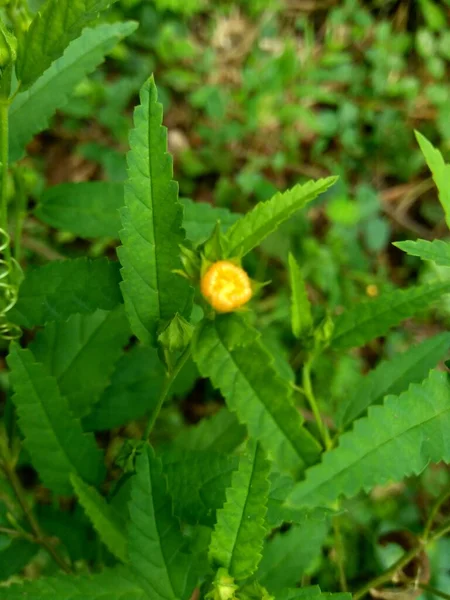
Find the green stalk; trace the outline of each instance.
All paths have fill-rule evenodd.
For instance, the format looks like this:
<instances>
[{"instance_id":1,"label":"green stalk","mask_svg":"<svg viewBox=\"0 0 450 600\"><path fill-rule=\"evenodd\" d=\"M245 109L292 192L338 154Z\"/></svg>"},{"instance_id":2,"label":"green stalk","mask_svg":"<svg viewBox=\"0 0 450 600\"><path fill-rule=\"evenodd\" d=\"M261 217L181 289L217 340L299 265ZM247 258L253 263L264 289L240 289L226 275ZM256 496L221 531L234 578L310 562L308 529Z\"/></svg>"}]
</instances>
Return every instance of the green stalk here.
<instances>
[{"instance_id":1,"label":"green stalk","mask_svg":"<svg viewBox=\"0 0 450 600\"><path fill-rule=\"evenodd\" d=\"M8 188L7 183L9 160L9 101L3 98L0 102L0 151L1 173L0 198L1 213L0 218L0 228L8 235L8 199L7 194ZM9 244L7 244L3 251L5 261L10 268L11 256Z\"/></svg>"},{"instance_id":2,"label":"green stalk","mask_svg":"<svg viewBox=\"0 0 450 600\"><path fill-rule=\"evenodd\" d=\"M302 382L303 390L312 411L315 419L326 450L330 449L332 445L328 429L323 421L313 389L311 381L311 375L312 359L309 357L303 368Z\"/></svg>"}]
</instances>

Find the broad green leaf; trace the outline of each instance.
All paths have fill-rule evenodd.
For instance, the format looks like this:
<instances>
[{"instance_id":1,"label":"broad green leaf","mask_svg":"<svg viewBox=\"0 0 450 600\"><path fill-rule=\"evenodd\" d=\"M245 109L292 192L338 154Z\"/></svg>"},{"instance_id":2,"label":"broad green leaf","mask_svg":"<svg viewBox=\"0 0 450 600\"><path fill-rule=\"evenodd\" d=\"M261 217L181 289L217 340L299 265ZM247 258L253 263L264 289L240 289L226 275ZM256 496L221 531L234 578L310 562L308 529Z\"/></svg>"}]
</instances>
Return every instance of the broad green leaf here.
<instances>
[{"instance_id":1,"label":"broad green leaf","mask_svg":"<svg viewBox=\"0 0 450 600\"><path fill-rule=\"evenodd\" d=\"M392 245L411 255L420 257L423 260L430 260L441 266L450 267L450 243L439 240L428 241L420 239L416 241L411 241L397 242Z\"/></svg>"},{"instance_id":2,"label":"broad green leaf","mask_svg":"<svg viewBox=\"0 0 450 600\"><path fill-rule=\"evenodd\" d=\"M20 46L16 66L17 79L21 82L22 88L26 89L38 79L50 66L52 62L61 57L69 43L79 37L84 27L95 19L99 13L107 8L117 0L47 0L42 8L35 16Z\"/></svg>"},{"instance_id":3,"label":"broad green leaf","mask_svg":"<svg viewBox=\"0 0 450 600\"><path fill-rule=\"evenodd\" d=\"M278 533L265 544L260 565L255 578L270 592L275 595L289 587L293 587L300 582L302 577L315 562L319 556L329 530L329 523L322 518L314 519L306 518L301 524L292 526L286 533Z\"/></svg>"},{"instance_id":4,"label":"broad green leaf","mask_svg":"<svg viewBox=\"0 0 450 600\"><path fill-rule=\"evenodd\" d=\"M336 318L334 331L331 346L336 349L346 349L361 346L375 338L385 335L391 327L398 325L404 320L422 311L439 299L446 293L450 292L450 281L429 283L425 285L391 291L381 295L377 298L361 302L349 308Z\"/></svg>"},{"instance_id":5,"label":"broad green leaf","mask_svg":"<svg viewBox=\"0 0 450 600\"><path fill-rule=\"evenodd\" d=\"M183 229L184 227L188 239L195 244L199 244L207 240L212 234L217 222L220 221L223 233L239 219L239 215L231 212L225 208L216 207L204 202L195 202L186 198L180 200L184 208Z\"/></svg>"},{"instance_id":6,"label":"broad green leaf","mask_svg":"<svg viewBox=\"0 0 450 600\"><path fill-rule=\"evenodd\" d=\"M165 380L165 369L159 358L156 350L149 347L136 346L120 358L112 375L110 384L104 391L99 400L94 406L91 414L84 419L83 423L85 430L106 430L121 426L133 420L138 419L147 414L156 406Z\"/></svg>"},{"instance_id":7,"label":"broad green leaf","mask_svg":"<svg viewBox=\"0 0 450 600\"><path fill-rule=\"evenodd\" d=\"M14 575L18 575L33 559L37 553L39 549L38 545L23 539L13 539L7 548L3 549L0 553L0 581L4 581L7 580ZM7 588L0 587L0 598L2 598L2 590Z\"/></svg>"},{"instance_id":8,"label":"broad green leaf","mask_svg":"<svg viewBox=\"0 0 450 600\"><path fill-rule=\"evenodd\" d=\"M96 402L107 385L116 363L120 357L123 349L130 337L129 325L122 304L111 311L98 310L90 315L74 314L65 321L49 322L37 335L30 347L37 361L45 365L49 374L56 378L61 393L68 401L72 414L77 417L84 417Z\"/></svg>"},{"instance_id":9,"label":"broad green leaf","mask_svg":"<svg viewBox=\"0 0 450 600\"><path fill-rule=\"evenodd\" d=\"M223 407L219 412L209 418L202 419L198 425L186 428L181 432L174 441L175 447L189 450L204 451L211 451L221 453L229 453L236 449L244 440L246 436L246 428L239 424L235 415Z\"/></svg>"},{"instance_id":10,"label":"broad green leaf","mask_svg":"<svg viewBox=\"0 0 450 600\"><path fill-rule=\"evenodd\" d=\"M42 325L49 321L63 320L75 313L87 314L95 312L97 309L112 310L122 301L119 285L120 280L119 265L104 258L93 260L79 257L79 259L51 262L44 266L28 270L20 288L18 304L7 314L17 324L26 327L32 327L36 325Z\"/></svg>"},{"instance_id":11,"label":"broad green leaf","mask_svg":"<svg viewBox=\"0 0 450 600\"><path fill-rule=\"evenodd\" d=\"M119 210L123 205L123 184L100 181L98 182L76 183L63 184L48 188L40 198L35 214L39 219L53 227L73 233L83 238L109 237L113 238L117 237L120 226Z\"/></svg>"},{"instance_id":12,"label":"broad green leaf","mask_svg":"<svg viewBox=\"0 0 450 600\"><path fill-rule=\"evenodd\" d=\"M72 489L69 478L73 472L89 483L96 484L102 480L104 473L103 457L96 445L95 438L90 434L83 434L79 420L71 415L67 401L60 393L55 378L48 375L44 366L35 360L30 350L24 350L14 343L11 347L7 360L11 373L11 380L14 391L13 401L17 409L19 425L25 438L25 446L29 452L32 461L44 484L58 495L71 495Z\"/></svg>"},{"instance_id":13,"label":"broad green leaf","mask_svg":"<svg viewBox=\"0 0 450 600\"><path fill-rule=\"evenodd\" d=\"M239 219L235 224L231 226L226 235L227 241L226 249L228 257L242 257L258 245L280 225L295 213L328 189L337 181L336 176L315 181L310 181L302 185L297 185L283 193L279 192L268 201L260 203L248 213Z\"/></svg>"},{"instance_id":14,"label":"broad green leaf","mask_svg":"<svg viewBox=\"0 0 450 600\"><path fill-rule=\"evenodd\" d=\"M47 71L26 91L18 94L14 99L10 108L10 158L13 163L23 157L26 146L36 134L47 128L50 120L55 111L65 105L73 88L88 74L94 70L121 39L131 34L136 29L137 24L133 22L104 24L92 29L85 29L80 38L72 42L61 57L53 63Z\"/></svg>"},{"instance_id":15,"label":"broad green leaf","mask_svg":"<svg viewBox=\"0 0 450 600\"><path fill-rule=\"evenodd\" d=\"M136 473L132 480L131 499L129 506L130 518L128 542L129 546L129 560L136 578L152 600L188 600L194 590L196 579L193 569L193 557L183 552L184 540L177 521L172 513L172 503L167 491L167 486L160 460L156 458L152 448L147 446L137 460Z\"/></svg>"},{"instance_id":16,"label":"broad green leaf","mask_svg":"<svg viewBox=\"0 0 450 600\"><path fill-rule=\"evenodd\" d=\"M177 199L178 193L177 185L172 179L172 158L167 152L167 133L162 124L162 106L157 101L157 91L154 81L151 77L144 85L141 91L141 104L135 111L134 120L135 128L130 135L131 150L128 156L129 178L125 187L125 206L121 212L123 230L119 233L123 245L117 250L122 266L123 284L121 284L128 316L133 332L144 343L155 345L158 325L163 321L169 321L176 313L189 318L192 305L192 294L187 280L172 271L181 268L180 251L179 247L184 239L182 228L182 208Z\"/></svg>"},{"instance_id":17,"label":"broad green leaf","mask_svg":"<svg viewBox=\"0 0 450 600\"><path fill-rule=\"evenodd\" d=\"M131 574L123 568L118 569L108 569L99 574L79 576L58 575L51 578L42 578L32 581L26 581L21 584L16 584L6 587L0 587L0 600L106 600L145 600L149 598L136 582Z\"/></svg>"},{"instance_id":18,"label":"broad green leaf","mask_svg":"<svg viewBox=\"0 0 450 600\"><path fill-rule=\"evenodd\" d=\"M447 374L433 370L422 385L412 384L407 391L398 396L387 396L383 406L371 406L366 418L355 421L353 429L341 436L338 447L324 454L322 462L307 471L305 480L296 485L287 500L288 506L308 507L323 506L335 501L341 496L349 498L361 491L369 491L375 486L399 481L408 476L419 473L431 462L450 462L450 440L448 433L450 426L450 389Z\"/></svg>"},{"instance_id":19,"label":"broad green leaf","mask_svg":"<svg viewBox=\"0 0 450 600\"><path fill-rule=\"evenodd\" d=\"M232 474L238 465L238 456L217 453L213 451L203 452L184 450L171 450L161 455L164 471L167 477L169 491L173 501L175 515L183 521L194 525L198 523L212 527L215 523L216 511L224 505L226 489L230 484Z\"/></svg>"},{"instance_id":20,"label":"broad green leaf","mask_svg":"<svg viewBox=\"0 0 450 600\"><path fill-rule=\"evenodd\" d=\"M433 179L438 189L440 202L444 210L447 224L450 228L450 164L446 164L440 151L433 146L423 135L416 131L415 135L428 166L433 176Z\"/></svg>"},{"instance_id":21,"label":"broad green leaf","mask_svg":"<svg viewBox=\"0 0 450 600\"><path fill-rule=\"evenodd\" d=\"M384 397L389 394L397 395L404 391L412 383L419 383L427 377L430 370L436 366L438 362L447 356L450 348L450 333L441 333L410 348L403 353L396 354L393 358L382 362L372 371L363 377L352 393L350 393L338 412L338 421L342 428L348 427L353 420L362 416L369 406L381 403Z\"/></svg>"},{"instance_id":22,"label":"broad green leaf","mask_svg":"<svg viewBox=\"0 0 450 600\"><path fill-rule=\"evenodd\" d=\"M313 325L311 310L311 306L308 298L304 280L301 270L293 255L289 253L289 267L291 290L291 312L292 330L296 338L303 337L311 332Z\"/></svg>"},{"instance_id":23,"label":"broad green leaf","mask_svg":"<svg viewBox=\"0 0 450 600\"><path fill-rule=\"evenodd\" d=\"M105 498L93 487L88 485L76 475L71 475L71 481L74 489L79 501L100 537L113 555L123 562L127 562L127 551L126 522L124 518L116 512L112 506L108 504Z\"/></svg>"},{"instance_id":24,"label":"broad green leaf","mask_svg":"<svg viewBox=\"0 0 450 600\"><path fill-rule=\"evenodd\" d=\"M217 522L212 535L209 550L209 558L212 566L225 568L230 575L239 581L247 578L254 573L261 559L261 552L267 529L265 525L269 487L268 477L270 469L270 464L266 458L260 444L250 440L240 459L238 468L232 475L231 485L226 492L226 501L223 507L217 512Z\"/></svg>"},{"instance_id":25,"label":"broad green leaf","mask_svg":"<svg viewBox=\"0 0 450 600\"><path fill-rule=\"evenodd\" d=\"M216 388L220 389L230 409L237 414L239 421L247 426L251 436L260 441L268 454L276 460L282 469L301 471L318 460L322 448L303 426L303 419L293 403L291 384L280 377L274 366L273 359L261 342L257 332L248 326L242 318L235 314L219 316L213 321L205 321L199 329L193 343L193 355L202 377L209 377Z\"/></svg>"}]
</instances>

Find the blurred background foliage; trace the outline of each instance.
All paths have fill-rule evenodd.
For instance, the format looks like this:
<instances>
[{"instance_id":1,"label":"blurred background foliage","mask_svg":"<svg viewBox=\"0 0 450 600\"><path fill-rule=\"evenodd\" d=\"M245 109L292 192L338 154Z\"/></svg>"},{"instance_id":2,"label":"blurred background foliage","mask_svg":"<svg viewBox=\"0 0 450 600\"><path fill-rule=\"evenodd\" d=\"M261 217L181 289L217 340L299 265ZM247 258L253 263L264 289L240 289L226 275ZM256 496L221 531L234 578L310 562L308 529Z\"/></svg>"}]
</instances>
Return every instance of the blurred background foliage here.
<instances>
[{"instance_id":1,"label":"blurred background foliage","mask_svg":"<svg viewBox=\"0 0 450 600\"><path fill-rule=\"evenodd\" d=\"M154 71L162 102L181 196L201 238L216 216L205 204L221 209L219 215L224 223L234 220L230 212L244 212L252 205L300 181L336 173L340 182L304 214L293 219L247 259L246 267L254 279L270 282L255 302L255 323L264 329L266 340L285 371L295 367L296 349L290 333L287 258L290 250L302 267L318 318L388 289L438 277L449 278L448 269L433 267L397 250L390 242L402 239L449 237L437 195L413 134L415 128L423 133L450 158L450 0L245 0L238 2L215 0L120 0L107 15L110 20L134 19L140 23L137 32L117 47L101 69L78 85L68 105L56 116L51 130L39 136L29 147L29 156L20 166L29 174L29 189L36 202L45 185L101 179L123 181L126 177L127 138L140 85ZM364 581L376 570L391 563L403 541L376 546L373 539L392 529L418 531L434 495L450 475L439 465L405 485L389 486L351 504L353 520L342 518L350 577ZM374 364L449 326L450 301L352 354L322 356L315 369L315 386L325 412L333 413L340 402ZM78 239L73 233L53 230L34 217L24 224L28 261L38 262L63 256L115 254L116 240L105 237L94 241ZM194 422L215 411L220 400L211 390L204 390L190 364L178 383L183 411L167 406L158 434L163 441L179 431L185 421ZM450 539L441 539L431 553L433 586L450 591ZM326 568L327 551L310 566L304 581L318 581L324 590L335 588L336 568ZM121 436L117 431L110 439L112 456ZM30 3L37 9L39 0Z\"/></svg>"}]
</instances>

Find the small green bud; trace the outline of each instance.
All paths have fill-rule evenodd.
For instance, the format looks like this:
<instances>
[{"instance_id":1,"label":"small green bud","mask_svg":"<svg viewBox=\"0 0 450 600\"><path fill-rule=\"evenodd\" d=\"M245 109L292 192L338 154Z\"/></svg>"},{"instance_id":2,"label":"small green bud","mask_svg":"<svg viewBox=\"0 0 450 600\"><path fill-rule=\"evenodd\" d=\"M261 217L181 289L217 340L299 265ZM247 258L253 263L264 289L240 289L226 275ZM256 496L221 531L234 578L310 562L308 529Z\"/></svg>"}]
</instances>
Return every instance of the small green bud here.
<instances>
[{"instance_id":1,"label":"small green bud","mask_svg":"<svg viewBox=\"0 0 450 600\"><path fill-rule=\"evenodd\" d=\"M183 245L180 246L181 254L181 261L183 265L184 269L183 275L192 280L197 281L200 276L200 271L201 263L199 255L196 251Z\"/></svg>"},{"instance_id":2,"label":"small green bud","mask_svg":"<svg viewBox=\"0 0 450 600\"><path fill-rule=\"evenodd\" d=\"M203 244L202 249L202 253L205 259L210 262L215 262L220 260L224 257L225 253L225 241L223 233L222 233L220 221L218 221L209 239Z\"/></svg>"},{"instance_id":3,"label":"small green bud","mask_svg":"<svg viewBox=\"0 0 450 600\"><path fill-rule=\"evenodd\" d=\"M8 30L8 29L0 19L0 68L4 69L6 67L15 61L17 57L17 40L14 34Z\"/></svg>"},{"instance_id":4,"label":"small green bud","mask_svg":"<svg viewBox=\"0 0 450 600\"><path fill-rule=\"evenodd\" d=\"M145 442L139 440L127 439L122 446L116 458L115 463L126 473L135 473L135 462L137 457L142 451L145 445Z\"/></svg>"},{"instance_id":5,"label":"small green bud","mask_svg":"<svg viewBox=\"0 0 450 600\"><path fill-rule=\"evenodd\" d=\"M165 328L158 336L158 340L165 349L172 353L180 352L188 346L192 338L194 327L177 313Z\"/></svg>"},{"instance_id":6,"label":"small green bud","mask_svg":"<svg viewBox=\"0 0 450 600\"><path fill-rule=\"evenodd\" d=\"M232 578L224 568L220 568L217 573L213 583L213 588L206 596L206 600L236 600L236 597L235 593L238 588L235 583L233 576Z\"/></svg>"},{"instance_id":7,"label":"small green bud","mask_svg":"<svg viewBox=\"0 0 450 600\"><path fill-rule=\"evenodd\" d=\"M333 336L334 330L334 323L332 318L330 314L327 314L323 320L319 325L315 331L314 334L316 344L323 348L329 345Z\"/></svg>"}]
</instances>

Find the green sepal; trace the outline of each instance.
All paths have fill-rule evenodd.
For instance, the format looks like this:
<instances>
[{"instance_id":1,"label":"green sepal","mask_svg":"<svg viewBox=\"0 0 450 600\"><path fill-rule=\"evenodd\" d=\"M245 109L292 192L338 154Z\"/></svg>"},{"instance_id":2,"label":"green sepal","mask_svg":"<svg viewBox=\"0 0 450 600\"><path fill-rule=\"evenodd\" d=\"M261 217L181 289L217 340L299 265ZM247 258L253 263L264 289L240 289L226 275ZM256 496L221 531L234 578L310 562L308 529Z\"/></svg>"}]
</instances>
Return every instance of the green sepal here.
<instances>
[{"instance_id":1,"label":"green sepal","mask_svg":"<svg viewBox=\"0 0 450 600\"><path fill-rule=\"evenodd\" d=\"M222 231L220 221L217 221L216 225L210 237L201 247L201 251L202 255L207 261L214 262L222 260L225 255L226 241L225 237Z\"/></svg>"},{"instance_id":2,"label":"green sepal","mask_svg":"<svg viewBox=\"0 0 450 600\"><path fill-rule=\"evenodd\" d=\"M137 458L142 452L146 444L144 441L133 439L126 439L118 453L115 462L117 466L121 467L124 473L134 473L136 469L135 467Z\"/></svg>"}]
</instances>

